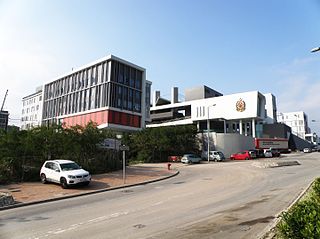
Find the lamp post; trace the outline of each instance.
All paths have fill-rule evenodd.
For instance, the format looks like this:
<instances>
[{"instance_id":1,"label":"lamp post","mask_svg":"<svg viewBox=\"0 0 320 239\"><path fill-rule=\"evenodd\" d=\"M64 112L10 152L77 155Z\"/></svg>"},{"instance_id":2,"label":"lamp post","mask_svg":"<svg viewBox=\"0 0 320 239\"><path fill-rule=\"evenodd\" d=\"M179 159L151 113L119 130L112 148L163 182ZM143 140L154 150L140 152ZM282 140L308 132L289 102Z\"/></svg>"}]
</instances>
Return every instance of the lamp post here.
<instances>
[{"instance_id":1,"label":"lamp post","mask_svg":"<svg viewBox=\"0 0 320 239\"><path fill-rule=\"evenodd\" d=\"M214 106L217 104L212 104L214 105L209 105L207 108L207 159L209 164L210 160L210 142L209 138L210 134L209 136L210 130L210 124L209 111L209 107Z\"/></svg>"}]
</instances>

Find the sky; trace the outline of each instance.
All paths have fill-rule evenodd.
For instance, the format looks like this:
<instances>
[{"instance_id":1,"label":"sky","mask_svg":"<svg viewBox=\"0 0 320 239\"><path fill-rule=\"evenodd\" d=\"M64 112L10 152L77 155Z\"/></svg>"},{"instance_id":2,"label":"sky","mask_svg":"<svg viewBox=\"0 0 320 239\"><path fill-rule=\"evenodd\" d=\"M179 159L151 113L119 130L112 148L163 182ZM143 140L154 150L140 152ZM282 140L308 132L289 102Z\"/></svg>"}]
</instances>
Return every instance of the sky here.
<instances>
[{"instance_id":1,"label":"sky","mask_svg":"<svg viewBox=\"0 0 320 239\"><path fill-rule=\"evenodd\" d=\"M172 86L179 87L180 98L183 98L184 90L191 87L206 85L226 95L249 91L258 91L276 95L278 112L304 111L308 116L310 129L320 135L320 52L310 53L311 48L320 47L320 0L192 0L102 0L75 0L0 0L0 99L1 105L7 88L8 94L4 107L10 114L9 124L19 125L22 111L22 98L33 93L37 87L71 70L111 54L146 68L148 81L152 81L152 90L160 90L163 97L169 98Z\"/></svg>"}]
</instances>

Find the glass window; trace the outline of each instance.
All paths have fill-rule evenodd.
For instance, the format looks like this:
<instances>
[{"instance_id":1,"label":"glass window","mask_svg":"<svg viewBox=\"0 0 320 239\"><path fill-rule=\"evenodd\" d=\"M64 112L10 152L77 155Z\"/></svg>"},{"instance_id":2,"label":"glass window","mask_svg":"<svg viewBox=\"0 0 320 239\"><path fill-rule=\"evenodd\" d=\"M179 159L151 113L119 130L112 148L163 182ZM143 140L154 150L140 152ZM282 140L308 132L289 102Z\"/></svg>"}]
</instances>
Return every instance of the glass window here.
<instances>
[{"instance_id":1,"label":"glass window","mask_svg":"<svg viewBox=\"0 0 320 239\"><path fill-rule=\"evenodd\" d=\"M136 70L133 68L131 68L130 73L130 86L133 87L135 86L136 74Z\"/></svg>"},{"instance_id":2,"label":"glass window","mask_svg":"<svg viewBox=\"0 0 320 239\"><path fill-rule=\"evenodd\" d=\"M138 70L137 69L136 79L135 88L140 89L141 89L142 81L142 72Z\"/></svg>"},{"instance_id":3,"label":"glass window","mask_svg":"<svg viewBox=\"0 0 320 239\"><path fill-rule=\"evenodd\" d=\"M97 77L97 83L101 83L102 81L102 64L99 64L97 70L98 68Z\"/></svg>"},{"instance_id":4,"label":"glass window","mask_svg":"<svg viewBox=\"0 0 320 239\"><path fill-rule=\"evenodd\" d=\"M130 77L130 70L129 66L125 66L125 79L124 83L125 85L129 85Z\"/></svg>"},{"instance_id":5,"label":"glass window","mask_svg":"<svg viewBox=\"0 0 320 239\"><path fill-rule=\"evenodd\" d=\"M129 89L128 104L128 110L132 110L133 106L133 89Z\"/></svg>"},{"instance_id":6,"label":"glass window","mask_svg":"<svg viewBox=\"0 0 320 239\"><path fill-rule=\"evenodd\" d=\"M123 87L123 107L124 109L128 109L128 88L127 87Z\"/></svg>"},{"instance_id":7,"label":"glass window","mask_svg":"<svg viewBox=\"0 0 320 239\"><path fill-rule=\"evenodd\" d=\"M123 83L124 81L124 65L119 63L119 70L118 81L119 83Z\"/></svg>"},{"instance_id":8,"label":"glass window","mask_svg":"<svg viewBox=\"0 0 320 239\"><path fill-rule=\"evenodd\" d=\"M135 92L134 107L134 111L140 112L141 110L141 92L137 91Z\"/></svg>"}]
</instances>

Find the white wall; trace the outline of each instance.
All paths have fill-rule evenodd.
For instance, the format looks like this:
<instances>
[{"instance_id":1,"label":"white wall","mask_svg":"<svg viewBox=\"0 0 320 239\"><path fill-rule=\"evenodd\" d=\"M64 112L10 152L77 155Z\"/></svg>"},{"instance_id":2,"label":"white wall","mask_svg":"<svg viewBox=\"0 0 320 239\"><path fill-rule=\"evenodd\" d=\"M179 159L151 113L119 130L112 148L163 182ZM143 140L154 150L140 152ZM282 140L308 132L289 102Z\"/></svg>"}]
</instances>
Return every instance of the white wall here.
<instances>
[{"instance_id":1,"label":"white wall","mask_svg":"<svg viewBox=\"0 0 320 239\"><path fill-rule=\"evenodd\" d=\"M229 134L217 133L210 133L210 150L217 150L223 152L226 158L229 158L231 154L239 152L245 150L254 149L255 147L254 138L249 136L246 136L238 134L234 134L228 133ZM201 149L206 150L207 148L207 134L205 133L199 133L198 136L200 140L200 142L204 145L200 145Z\"/></svg>"},{"instance_id":2,"label":"white wall","mask_svg":"<svg viewBox=\"0 0 320 239\"><path fill-rule=\"evenodd\" d=\"M238 119L254 118L264 116L264 107L265 101L264 96L258 93L258 91L251 91L253 92L248 92L229 95L204 99L199 100L191 101L191 118L193 121L204 120L208 118L208 106L209 108L209 118L212 119L223 118L227 120ZM245 109L242 113L236 110L236 104L241 98L245 103ZM258 107L261 107L263 105L261 111L263 111L261 116L258 115ZM264 100L258 106L258 95Z\"/></svg>"},{"instance_id":3,"label":"white wall","mask_svg":"<svg viewBox=\"0 0 320 239\"><path fill-rule=\"evenodd\" d=\"M267 94L264 94L264 95L266 99L266 104L265 108L267 112L266 119L265 117L265 122L268 124L272 124L276 122L277 120L276 115L273 115L273 113L277 111L276 105L276 101L275 103L274 101L275 105L273 103L273 97L275 102L276 100L274 96L270 93Z\"/></svg>"}]
</instances>

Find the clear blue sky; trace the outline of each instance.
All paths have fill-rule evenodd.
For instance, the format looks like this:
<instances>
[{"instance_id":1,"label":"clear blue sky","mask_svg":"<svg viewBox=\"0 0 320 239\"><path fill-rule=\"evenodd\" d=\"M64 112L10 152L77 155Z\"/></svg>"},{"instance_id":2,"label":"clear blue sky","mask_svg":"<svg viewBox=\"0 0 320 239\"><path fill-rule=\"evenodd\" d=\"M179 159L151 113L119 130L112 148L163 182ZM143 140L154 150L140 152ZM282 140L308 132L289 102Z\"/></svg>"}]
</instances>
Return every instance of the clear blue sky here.
<instances>
[{"instance_id":1,"label":"clear blue sky","mask_svg":"<svg viewBox=\"0 0 320 239\"><path fill-rule=\"evenodd\" d=\"M0 98L1 103L6 89L10 89L5 107L10 113L12 119L21 117L22 97L34 92L36 87L76 67L83 65L107 55L112 54L130 61L147 69L147 79L153 82L153 90L160 90L163 96L169 96L171 87L178 86L182 95L186 88L205 84L224 94L228 94L256 90L265 93L273 93L277 98L278 110L282 112L297 111L305 111L309 118L309 125L313 130L320 134L320 52L311 54L309 49L320 46L320 1L314 0L201 0L197 1L179 0L137 0L97 1L67 1L51 0L43 1L27 0L23 1L9 0L0 0L0 75L1 83ZM310 123L311 119L319 120L319 123Z\"/></svg>"}]
</instances>

